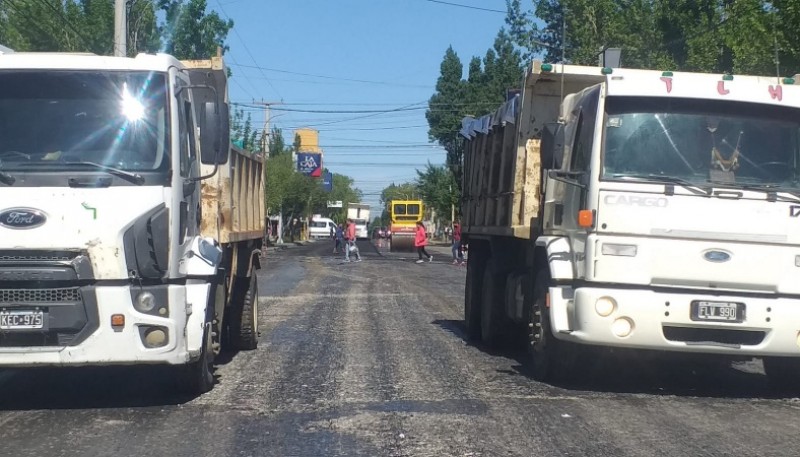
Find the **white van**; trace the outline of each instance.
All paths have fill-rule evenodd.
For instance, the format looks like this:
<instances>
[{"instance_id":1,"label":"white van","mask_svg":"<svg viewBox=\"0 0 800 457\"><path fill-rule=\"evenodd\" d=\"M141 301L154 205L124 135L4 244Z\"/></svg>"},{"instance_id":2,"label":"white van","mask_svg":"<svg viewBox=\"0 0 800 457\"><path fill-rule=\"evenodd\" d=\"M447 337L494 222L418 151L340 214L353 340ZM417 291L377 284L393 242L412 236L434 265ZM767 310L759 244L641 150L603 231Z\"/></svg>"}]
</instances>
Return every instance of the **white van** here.
<instances>
[{"instance_id":1,"label":"white van","mask_svg":"<svg viewBox=\"0 0 800 457\"><path fill-rule=\"evenodd\" d=\"M335 234L336 225L334 221L328 218L313 218L309 224L309 238L314 239L318 239L323 238L328 240L331 236L331 229Z\"/></svg>"}]
</instances>

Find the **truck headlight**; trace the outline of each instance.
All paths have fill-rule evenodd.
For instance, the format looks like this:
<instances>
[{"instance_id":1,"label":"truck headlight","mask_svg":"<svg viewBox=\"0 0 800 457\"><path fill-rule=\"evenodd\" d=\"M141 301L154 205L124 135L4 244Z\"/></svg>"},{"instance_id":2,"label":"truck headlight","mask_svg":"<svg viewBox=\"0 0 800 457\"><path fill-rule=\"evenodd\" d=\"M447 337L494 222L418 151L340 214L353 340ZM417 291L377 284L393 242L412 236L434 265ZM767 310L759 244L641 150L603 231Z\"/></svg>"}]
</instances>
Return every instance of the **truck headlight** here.
<instances>
[{"instance_id":1,"label":"truck headlight","mask_svg":"<svg viewBox=\"0 0 800 457\"><path fill-rule=\"evenodd\" d=\"M601 249L602 255L620 256L624 256L633 257L637 255L637 246L633 245L617 244L603 243Z\"/></svg>"},{"instance_id":2,"label":"truck headlight","mask_svg":"<svg viewBox=\"0 0 800 457\"><path fill-rule=\"evenodd\" d=\"M610 297L605 296L597 299L595 305L595 309L598 315L605 317L609 316L616 310L617 304L615 300Z\"/></svg>"},{"instance_id":3,"label":"truck headlight","mask_svg":"<svg viewBox=\"0 0 800 457\"><path fill-rule=\"evenodd\" d=\"M144 313L148 313L154 309L156 305L155 297L152 293L148 292L142 292L135 298L134 305L135 309L139 311Z\"/></svg>"}]
</instances>

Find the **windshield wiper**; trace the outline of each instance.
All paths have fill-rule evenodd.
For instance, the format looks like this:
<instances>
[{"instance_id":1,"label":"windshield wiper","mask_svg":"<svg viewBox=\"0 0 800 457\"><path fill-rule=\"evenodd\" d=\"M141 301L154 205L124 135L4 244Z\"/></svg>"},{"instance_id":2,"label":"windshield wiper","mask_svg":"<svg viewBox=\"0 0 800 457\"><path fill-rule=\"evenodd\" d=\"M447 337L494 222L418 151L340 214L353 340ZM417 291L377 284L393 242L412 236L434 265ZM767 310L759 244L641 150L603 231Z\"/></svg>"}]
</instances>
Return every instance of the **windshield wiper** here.
<instances>
[{"instance_id":1,"label":"windshield wiper","mask_svg":"<svg viewBox=\"0 0 800 457\"><path fill-rule=\"evenodd\" d=\"M741 184L734 187L746 190L766 192L768 201L777 201L779 198L784 201L795 202L800 202L800 191L793 189L788 189L776 184ZM788 194L795 198L786 198L788 197L778 195L779 192Z\"/></svg>"},{"instance_id":2,"label":"windshield wiper","mask_svg":"<svg viewBox=\"0 0 800 457\"><path fill-rule=\"evenodd\" d=\"M699 185L683 179L676 177L652 174L642 175L631 175L626 174L617 176L617 175L611 176L615 179L623 179L628 178L642 182L665 183L665 195L674 195L674 188L671 188L667 185L672 184L681 186L693 193L697 195L708 196L712 196L712 189L709 187Z\"/></svg>"},{"instance_id":3,"label":"windshield wiper","mask_svg":"<svg viewBox=\"0 0 800 457\"><path fill-rule=\"evenodd\" d=\"M124 179L137 185L141 185L145 183L145 178L138 173L130 172L112 167L93 162L85 161L78 161L76 162L59 162L47 163L46 165L75 167L76 166L85 166L92 167L96 169L104 171L114 176ZM45 165L44 162L40 164Z\"/></svg>"},{"instance_id":4,"label":"windshield wiper","mask_svg":"<svg viewBox=\"0 0 800 457\"><path fill-rule=\"evenodd\" d=\"M141 185L145 183L145 178L140 174L123 170L93 162L83 162L67 162L68 165L76 164L77 165L88 165L107 172L112 175L121 178L138 185Z\"/></svg>"},{"instance_id":5,"label":"windshield wiper","mask_svg":"<svg viewBox=\"0 0 800 457\"><path fill-rule=\"evenodd\" d=\"M16 180L16 178L12 175L6 172L2 171L0 171L0 182L10 186L14 184Z\"/></svg>"}]
</instances>

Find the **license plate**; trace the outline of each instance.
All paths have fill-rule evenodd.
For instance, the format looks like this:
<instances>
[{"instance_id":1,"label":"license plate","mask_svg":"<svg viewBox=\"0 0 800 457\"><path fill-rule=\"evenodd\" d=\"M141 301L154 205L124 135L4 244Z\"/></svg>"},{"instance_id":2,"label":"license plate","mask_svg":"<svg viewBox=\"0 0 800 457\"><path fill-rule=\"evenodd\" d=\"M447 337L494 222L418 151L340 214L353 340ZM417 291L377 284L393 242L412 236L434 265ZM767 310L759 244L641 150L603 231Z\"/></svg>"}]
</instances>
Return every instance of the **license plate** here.
<instances>
[{"instance_id":1,"label":"license plate","mask_svg":"<svg viewBox=\"0 0 800 457\"><path fill-rule=\"evenodd\" d=\"M16 311L0 310L0 329L7 330L44 329L44 312L40 310L22 310Z\"/></svg>"},{"instance_id":2,"label":"license plate","mask_svg":"<svg viewBox=\"0 0 800 457\"><path fill-rule=\"evenodd\" d=\"M697 321L734 322L744 322L745 318L745 303L727 302L705 301L693 301L691 304L691 312L690 319Z\"/></svg>"}]
</instances>

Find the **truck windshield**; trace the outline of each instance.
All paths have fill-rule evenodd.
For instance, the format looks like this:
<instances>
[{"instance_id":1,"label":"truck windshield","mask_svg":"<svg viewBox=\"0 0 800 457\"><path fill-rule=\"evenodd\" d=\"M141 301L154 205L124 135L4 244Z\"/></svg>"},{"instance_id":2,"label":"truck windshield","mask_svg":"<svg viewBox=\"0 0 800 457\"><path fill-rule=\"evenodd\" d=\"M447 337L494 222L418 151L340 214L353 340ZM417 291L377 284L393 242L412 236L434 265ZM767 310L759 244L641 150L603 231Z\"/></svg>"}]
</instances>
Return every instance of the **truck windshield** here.
<instances>
[{"instance_id":1,"label":"truck windshield","mask_svg":"<svg viewBox=\"0 0 800 457\"><path fill-rule=\"evenodd\" d=\"M773 105L684 99L629 97L608 97L607 102L604 135L603 179L611 179L629 177L672 177L694 184L720 183L731 186L748 185L767 185L798 189L798 163L800 123L800 110Z\"/></svg>"},{"instance_id":2,"label":"truck windshield","mask_svg":"<svg viewBox=\"0 0 800 457\"><path fill-rule=\"evenodd\" d=\"M81 169L79 163L94 163L122 170L137 171L152 171L166 169L169 165L167 122L166 77L162 74L146 72L70 71L0 71L0 171L73 171ZM97 169L87 166L87 170Z\"/></svg>"}]
</instances>

